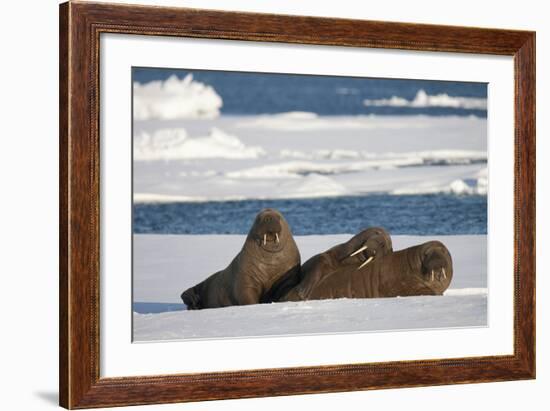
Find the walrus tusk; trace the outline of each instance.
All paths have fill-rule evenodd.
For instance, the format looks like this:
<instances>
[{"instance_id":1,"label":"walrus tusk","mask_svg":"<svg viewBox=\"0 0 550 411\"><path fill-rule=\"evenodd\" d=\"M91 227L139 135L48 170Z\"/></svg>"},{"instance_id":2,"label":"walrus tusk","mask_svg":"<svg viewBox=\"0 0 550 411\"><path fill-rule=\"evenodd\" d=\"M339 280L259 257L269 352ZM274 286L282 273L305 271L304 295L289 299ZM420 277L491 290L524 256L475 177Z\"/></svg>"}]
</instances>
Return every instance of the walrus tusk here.
<instances>
[{"instance_id":1,"label":"walrus tusk","mask_svg":"<svg viewBox=\"0 0 550 411\"><path fill-rule=\"evenodd\" d=\"M354 256L363 251L367 249L368 248L365 244L364 246L357 250L348 256L350 257Z\"/></svg>"},{"instance_id":2,"label":"walrus tusk","mask_svg":"<svg viewBox=\"0 0 550 411\"><path fill-rule=\"evenodd\" d=\"M372 256L370 257L357 268L357 270L358 270L365 266L366 265L374 259L374 256Z\"/></svg>"},{"instance_id":3,"label":"walrus tusk","mask_svg":"<svg viewBox=\"0 0 550 411\"><path fill-rule=\"evenodd\" d=\"M435 281L434 280L435 275L434 277L434 271L432 268L431 275L431 281Z\"/></svg>"},{"instance_id":4,"label":"walrus tusk","mask_svg":"<svg viewBox=\"0 0 550 411\"><path fill-rule=\"evenodd\" d=\"M264 234L263 239L263 244L265 247L266 243L266 234Z\"/></svg>"},{"instance_id":5,"label":"walrus tusk","mask_svg":"<svg viewBox=\"0 0 550 411\"><path fill-rule=\"evenodd\" d=\"M278 233L275 233L276 238L276 242L279 243L279 238Z\"/></svg>"},{"instance_id":6,"label":"walrus tusk","mask_svg":"<svg viewBox=\"0 0 550 411\"><path fill-rule=\"evenodd\" d=\"M442 268L442 270L443 278L446 279L447 278L445 270L445 268Z\"/></svg>"}]
</instances>

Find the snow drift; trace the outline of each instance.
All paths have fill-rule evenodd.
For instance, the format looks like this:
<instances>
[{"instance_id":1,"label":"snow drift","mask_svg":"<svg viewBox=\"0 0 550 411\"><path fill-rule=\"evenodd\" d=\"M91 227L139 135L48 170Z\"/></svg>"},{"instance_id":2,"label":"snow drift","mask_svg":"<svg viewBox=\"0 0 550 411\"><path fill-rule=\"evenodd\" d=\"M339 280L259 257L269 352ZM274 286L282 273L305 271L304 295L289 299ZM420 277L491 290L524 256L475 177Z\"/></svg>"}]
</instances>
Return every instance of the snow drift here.
<instances>
[{"instance_id":1,"label":"snow drift","mask_svg":"<svg viewBox=\"0 0 550 411\"><path fill-rule=\"evenodd\" d=\"M440 193L444 194L467 195L487 195L488 189L487 168L479 170L472 178L462 179L455 179L448 183L442 183L434 179L427 178L426 180L419 182L413 186L397 188L391 191L390 193L396 195L427 194L435 194Z\"/></svg>"},{"instance_id":2,"label":"snow drift","mask_svg":"<svg viewBox=\"0 0 550 411\"><path fill-rule=\"evenodd\" d=\"M244 159L257 158L265 154L264 150L260 147L246 147L236 136L228 134L217 128L212 128L209 135L205 137L197 137L189 138L184 128L178 128L176 129L159 129L152 132L143 131L139 132L134 135L134 160L138 161L147 160L167 160L190 159L222 158L233 159Z\"/></svg>"},{"instance_id":3,"label":"snow drift","mask_svg":"<svg viewBox=\"0 0 550 411\"><path fill-rule=\"evenodd\" d=\"M222 99L211 86L193 80L192 74L188 74L185 78L181 79L174 75L163 81L159 80L143 84L135 82L133 86L134 90L133 98L134 120L142 120L155 119L168 120L190 118L210 118L217 117L223 104Z\"/></svg>"}]
</instances>

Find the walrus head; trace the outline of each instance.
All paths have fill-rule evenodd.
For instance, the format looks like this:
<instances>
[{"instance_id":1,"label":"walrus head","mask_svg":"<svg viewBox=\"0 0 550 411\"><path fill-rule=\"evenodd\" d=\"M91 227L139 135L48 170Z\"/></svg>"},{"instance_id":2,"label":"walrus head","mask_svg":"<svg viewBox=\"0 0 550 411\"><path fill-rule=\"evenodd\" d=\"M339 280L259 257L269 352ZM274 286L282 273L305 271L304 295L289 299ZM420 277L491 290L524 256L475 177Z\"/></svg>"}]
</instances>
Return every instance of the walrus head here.
<instances>
[{"instance_id":1,"label":"walrus head","mask_svg":"<svg viewBox=\"0 0 550 411\"><path fill-rule=\"evenodd\" d=\"M380 260L380 266L379 271L381 272L379 289L380 295L388 297L397 296L428 295L441 295L449 287L453 274L453 266L451 256L444 244L438 241L430 241L425 243L395 252L390 256Z\"/></svg>"},{"instance_id":2,"label":"walrus head","mask_svg":"<svg viewBox=\"0 0 550 411\"><path fill-rule=\"evenodd\" d=\"M341 263L348 264L356 264L359 270L374 260L392 252L392 242L389 233L380 227L372 227L362 231L356 235L346 243L339 250L337 258Z\"/></svg>"},{"instance_id":3,"label":"walrus head","mask_svg":"<svg viewBox=\"0 0 550 411\"><path fill-rule=\"evenodd\" d=\"M429 287L437 294L441 294L449 287L453 274L453 269L451 256L444 244L438 241L430 241L419 246L416 257L420 259L420 269L418 274Z\"/></svg>"},{"instance_id":4,"label":"walrus head","mask_svg":"<svg viewBox=\"0 0 550 411\"><path fill-rule=\"evenodd\" d=\"M290 230L288 224L280 212L274 209L268 208L259 212L256 217L248 236L248 239L253 241L261 250L273 253L278 252L282 250L290 234Z\"/></svg>"}]
</instances>

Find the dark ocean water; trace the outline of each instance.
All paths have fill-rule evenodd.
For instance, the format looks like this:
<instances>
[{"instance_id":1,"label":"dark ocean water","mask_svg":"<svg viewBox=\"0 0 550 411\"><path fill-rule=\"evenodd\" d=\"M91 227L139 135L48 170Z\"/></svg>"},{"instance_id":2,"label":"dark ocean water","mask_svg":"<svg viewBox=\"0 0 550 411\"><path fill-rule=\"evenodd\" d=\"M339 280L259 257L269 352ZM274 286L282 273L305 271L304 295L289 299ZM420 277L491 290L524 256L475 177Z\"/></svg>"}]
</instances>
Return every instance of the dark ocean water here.
<instances>
[{"instance_id":1,"label":"dark ocean water","mask_svg":"<svg viewBox=\"0 0 550 411\"><path fill-rule=\"evenodd\" d=\"M390 115L419 115L442 116L449 115L486 117L486 110L445 107L427 107L421 108L386 106L380 107L366 106L362 103L366 99L388 99L394 96L413 100L419 90L423 90L429 95L446 94L455 97L487 98L487 83L366 78L280 74L189 70L158 69L154 68L133 68L133 82L145 83L155 80L164 80L173 75L183 79L189 73L193 74L194 79L213 87L223 100L222 114L242 115L268 114L295 111L306 111L324 115L352 115L367 114Z\"/></svg>"},{"instance_id":2,"label":"dark ocean water","mask_svg":"<svg viewBox=\"0 0 550 411\"><path fill-rule=\"evenodd\" d=\"M285 217L290 225L294 235L329 234L355 233L369 226L382 226L392 234L427 235L466 234L487 234L487 197L475 195L466 196L450 195L405 195L399 196L383 194L374 195L309 199L275 200L257 200L191 203L145 204L134 204L133 225L134 233L177 234L247 234L255 216L261 209L269 207L278 209Z\"/></svg>"},{"instance_id":3,"label":"dark ocean water","mask_svg":"<svg viewBox=\"0 0 550 411\"><path fill-rule=\"evenodd\" d=\"M162 303L140 302L133 302L132 307L133 312L144 314L156 314L166 312L170 312L184 310L187 308L183 303Z\"/></svg>"}]
</instances>

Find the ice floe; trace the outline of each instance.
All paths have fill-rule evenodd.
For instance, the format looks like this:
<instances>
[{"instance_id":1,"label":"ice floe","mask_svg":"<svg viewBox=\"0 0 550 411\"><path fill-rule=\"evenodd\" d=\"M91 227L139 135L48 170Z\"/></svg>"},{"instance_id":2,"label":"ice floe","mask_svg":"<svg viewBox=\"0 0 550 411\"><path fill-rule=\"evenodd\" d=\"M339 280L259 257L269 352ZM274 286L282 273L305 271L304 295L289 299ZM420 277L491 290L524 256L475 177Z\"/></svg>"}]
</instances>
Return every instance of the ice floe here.
<instances>
[{"instance_id":1,"label":"ice floe","mask_svg":"<svg viewBox=\"0 0 550 411\"><path fill-rule=\"evenodd\" d=\"M159 129L152 132L144 131L139 132L134 135L134 160L138 161L147 160L167 160L190 159L222 158L233 159L243 159L258 158L266 153L261 147L255 146L249 147L244 144L235 136L213 127L207 137L188 137L184 128L170 129Z\"/></svg>"},{"instance_id":2,"label":"ice floe","mask_svg":"<svg viewBox=\"0 0 550 411\"><path fill-rule=\"evenodd\" d=\"M181 81L175 74L163 81L159 80L143 84L135 82L133 86L133 100L134 120L160 119L165 120L188 118L210 118L217 117L223 104L222 99L211 86L194 80L192 74L188 74Z\"/></svg>"},{"instance_id":3,"label":"ice floe","mask_svg":"<svg viewBox=\"0 0 550 411\"><path fill-rule=\"evenodd\" d=\"M408 100L402 97L396 96L385 99L365 99L362 103L366 106L385 107L383 106L396 107L408 107L415 108L438 107L446 107L458 109L464 109L487 110L487 99L483 98L465 97L454 97L444 93L433 95L427 94L424 90L420 89L413 100Z\"/></svg>"}]
</instances>

